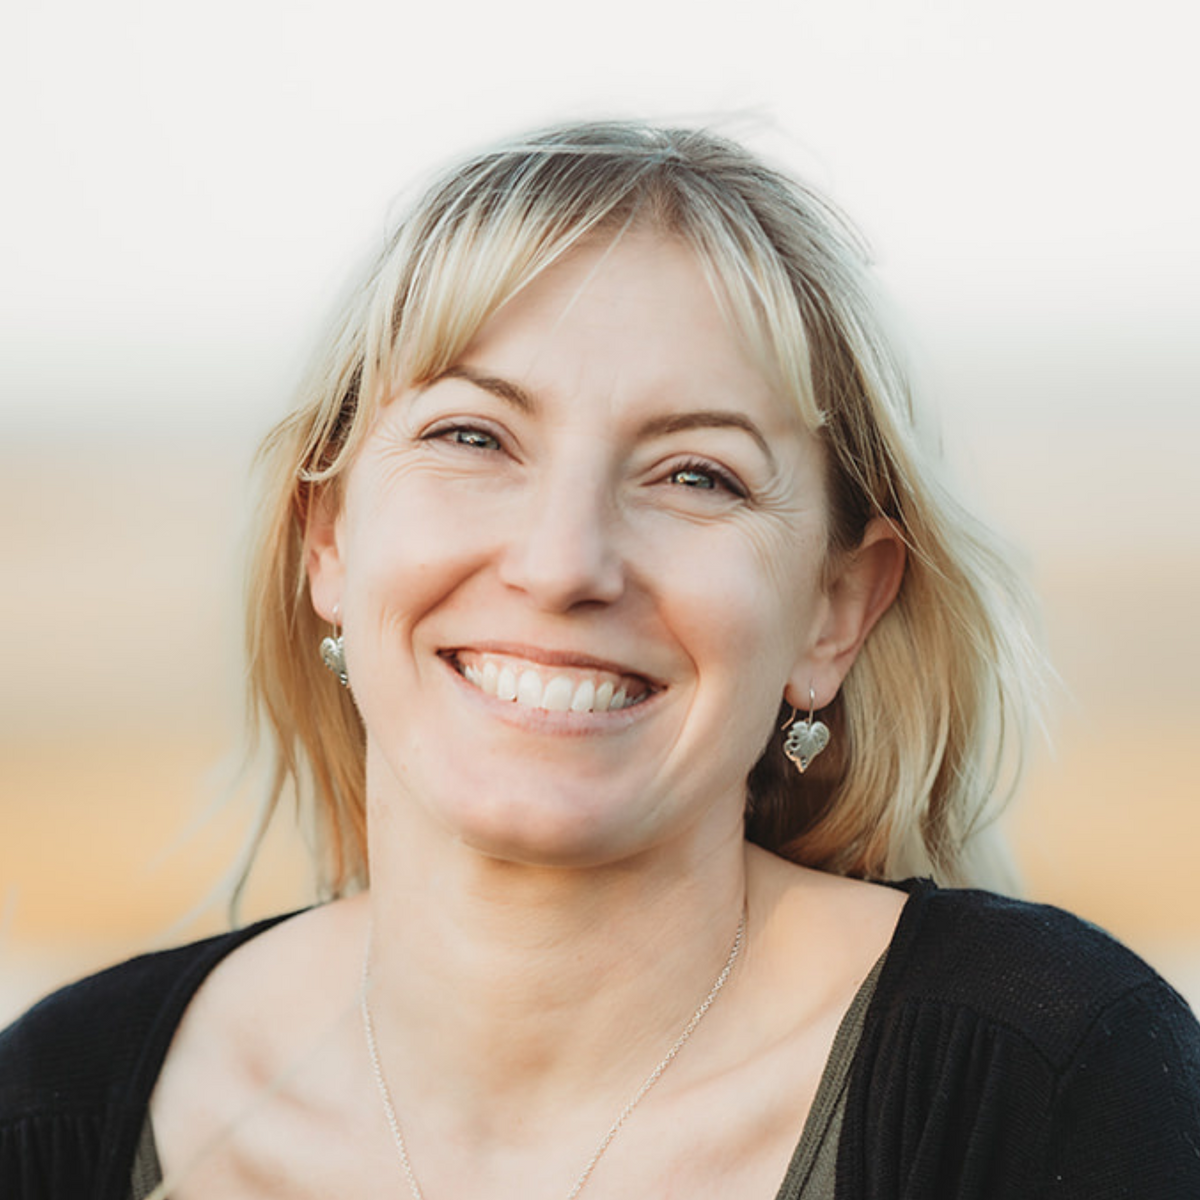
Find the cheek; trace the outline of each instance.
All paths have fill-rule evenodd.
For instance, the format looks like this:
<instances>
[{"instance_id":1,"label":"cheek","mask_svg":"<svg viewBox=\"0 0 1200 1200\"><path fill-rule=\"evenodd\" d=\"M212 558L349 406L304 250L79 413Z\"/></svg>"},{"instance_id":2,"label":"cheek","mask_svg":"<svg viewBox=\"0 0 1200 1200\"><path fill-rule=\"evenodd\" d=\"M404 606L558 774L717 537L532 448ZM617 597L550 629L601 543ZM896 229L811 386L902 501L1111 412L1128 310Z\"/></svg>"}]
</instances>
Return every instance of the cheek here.
<instances>
[{"instance_id":1,"label":"cheek","mask_svg":"<svg viewBox=\"0 0 1200 1200\"><path fill-rule=\"evenodd\" d=\"M346 575L349 604L385 614L389 623L410 622L435 603L486 555L492 539L492 515L481 497L470 495L471 489L434 488L418 477L391 482L388 487L350 498L347 508ZM351 621L351 608L346 608L346 621Z\"/></svg>"},{"instance_id":2,"label":"cheek","mask_svg":"<svg viewBox=\"0 0 1200 1200\"><path fill-rule=\"evenodd\" d=\"M772 713L784 685L795 661L810 645L821 613L819 538L798 537L776 530L767 535L745 536L744 529L707 542L703 553L659 558L659 567L671 598L670 621L700 674L719 672L726 677L726 686L745 696L767 692Z\"/></svg>"}]
</instances>

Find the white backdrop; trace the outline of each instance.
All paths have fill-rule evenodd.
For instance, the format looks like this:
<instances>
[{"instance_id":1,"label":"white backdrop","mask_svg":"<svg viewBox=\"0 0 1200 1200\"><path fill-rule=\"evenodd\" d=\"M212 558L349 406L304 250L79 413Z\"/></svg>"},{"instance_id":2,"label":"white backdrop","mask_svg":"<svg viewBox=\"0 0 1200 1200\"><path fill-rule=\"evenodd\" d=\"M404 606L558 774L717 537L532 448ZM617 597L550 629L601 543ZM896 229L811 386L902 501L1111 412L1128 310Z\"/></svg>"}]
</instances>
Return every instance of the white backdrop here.
<instances>
[{"instance_id":1,"label":"white backdrop","mask_svg":"<svg viewBox=\"0 0 1200 1200\"><path fill-rule=\"evenodd\" d=\"M1018 0L1000 6L935 0L744 3L713 8L670 0L620 0L590 9L538 0L446 6L377 0L212 0L203 4L156 0L8 0L0 43L0 126L5 164L1 234L4 421L21 426L80 421L105 427L133 416L165 425L272 413L310 327L323 315L352 261L379 237L389 203L415 171L497 135L570 115L639 114L690 119L725 119L826 185L870 233L896 286L922 321L967 334L1043 331L1168 340L1196 327L1200 271L1194 124L1198 101L1183 0L1132 5L1076 0Z\"/></svg>"}]
</instances>

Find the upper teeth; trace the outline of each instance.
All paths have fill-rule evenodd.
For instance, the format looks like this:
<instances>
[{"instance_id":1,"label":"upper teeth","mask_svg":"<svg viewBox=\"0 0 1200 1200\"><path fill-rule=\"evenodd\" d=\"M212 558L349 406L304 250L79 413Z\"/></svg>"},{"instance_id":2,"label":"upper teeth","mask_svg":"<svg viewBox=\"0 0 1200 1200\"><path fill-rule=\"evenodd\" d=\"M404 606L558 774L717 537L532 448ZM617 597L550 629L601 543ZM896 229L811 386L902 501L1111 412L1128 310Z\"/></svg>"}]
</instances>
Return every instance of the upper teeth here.
<instances>
[{"instance_id":1,"label":"upper teeth","mask_svg":"<svg viewBox=\"0 0 1200 1200\"><path fill-rule=\"evenodd\" d=\"M629 696L626 686L600 677L598 672L581 676L579 672L566 673L548 668L538 669L527 663L498 662L486 657L481 663L460 663L461 672L466 679L489 695L524 706L559 712L587 713L619 710L641 700L641 695Z\"/></svg>"}]
</instances>

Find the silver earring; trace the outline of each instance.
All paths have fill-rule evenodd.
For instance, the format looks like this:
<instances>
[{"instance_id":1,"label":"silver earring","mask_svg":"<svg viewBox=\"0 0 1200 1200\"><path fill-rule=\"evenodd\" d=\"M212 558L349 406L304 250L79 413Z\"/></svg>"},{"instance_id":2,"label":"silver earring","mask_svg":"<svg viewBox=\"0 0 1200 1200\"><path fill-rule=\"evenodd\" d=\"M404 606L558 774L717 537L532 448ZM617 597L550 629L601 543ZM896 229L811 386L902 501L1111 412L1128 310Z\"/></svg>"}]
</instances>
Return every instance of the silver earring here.
<instances>
[{"instance_id":1,"label":"silver earring","mask_svg":"<svg viewBox=\"0 0 1200 1200\"><path fill-rule=\"evenodd\" d=\"M324 638L320 645L320 656L325 666L336 676L343 687L348 687L348 678L344 646L344 636L339 633L338 626L338 609L335 605L333 612L333 634Z\"/></svg>"},{"instance_id":2,"label":"silver earring","mask_svg":"<svg viewBox=\"0 0 1200 1200\"><path fill-rule=\"evenodd\" d=\"M814 720L815 691L810 686L810 705L808 717L803 721L795 723L795 711L785 727L791 726L784 743L784 753L795 765L802 775L811 763L828 745L830 738L830 731L823 722Z\"/></svg>"}]
</instances>

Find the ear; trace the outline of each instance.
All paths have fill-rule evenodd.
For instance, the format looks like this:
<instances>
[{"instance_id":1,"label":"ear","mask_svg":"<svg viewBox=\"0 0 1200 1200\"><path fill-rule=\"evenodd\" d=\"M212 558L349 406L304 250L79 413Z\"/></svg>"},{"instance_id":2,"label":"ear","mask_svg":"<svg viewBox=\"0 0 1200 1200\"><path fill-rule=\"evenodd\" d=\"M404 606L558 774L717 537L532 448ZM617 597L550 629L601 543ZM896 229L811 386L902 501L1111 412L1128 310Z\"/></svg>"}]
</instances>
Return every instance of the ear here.
<instances>
[{"instance_id":1,"label":"ear","mask_svg":"<svg viewBox=\"0 0 1200 1200\"><path fill-rule=\"evenodd\" d=\"M795 709L807 712L812 688L814 708L822 708L833 700L872 628L893 602L901 587L908 551L900 534L891 521L879 516L870 521L859 546L843 556L825 590L825 615L815 641L793 671L784 698Z\"/></svg>"},{"instance_id":2,"label":"ear","mask_svg":"<svg viewBox=\"0 0 1200 1200\"><path fill-rule=\"evenodd\" d=\"M305 522L304 560L313 607L317 614L328 622L333 623L335 610L341 603L344 579L344 571L340 535L339 506L333 486L325 485L311 495Z\"/></svg>"}]
</instances>

